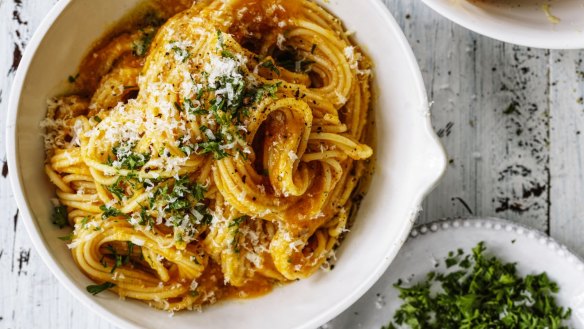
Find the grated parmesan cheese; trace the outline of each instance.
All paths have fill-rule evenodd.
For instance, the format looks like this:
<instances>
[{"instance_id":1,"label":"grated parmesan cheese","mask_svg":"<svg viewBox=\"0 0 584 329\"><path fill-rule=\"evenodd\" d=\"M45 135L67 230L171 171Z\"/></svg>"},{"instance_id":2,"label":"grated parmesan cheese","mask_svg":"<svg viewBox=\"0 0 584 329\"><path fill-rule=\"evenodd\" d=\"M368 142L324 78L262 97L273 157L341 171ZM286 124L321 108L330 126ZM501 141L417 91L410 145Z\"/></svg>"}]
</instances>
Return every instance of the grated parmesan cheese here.
<instances>
[{"instance_id":1,"label":"grated parmesan cheese","mask_svg":"<svg viewBox=\"0 0 584 329\"><path fill-rule=\"evenodd\" d=\"M288 153L289 158L293 161L295 161L299 159L297 155L294 151L290 150Z\"/></svg>"}]
</instances>

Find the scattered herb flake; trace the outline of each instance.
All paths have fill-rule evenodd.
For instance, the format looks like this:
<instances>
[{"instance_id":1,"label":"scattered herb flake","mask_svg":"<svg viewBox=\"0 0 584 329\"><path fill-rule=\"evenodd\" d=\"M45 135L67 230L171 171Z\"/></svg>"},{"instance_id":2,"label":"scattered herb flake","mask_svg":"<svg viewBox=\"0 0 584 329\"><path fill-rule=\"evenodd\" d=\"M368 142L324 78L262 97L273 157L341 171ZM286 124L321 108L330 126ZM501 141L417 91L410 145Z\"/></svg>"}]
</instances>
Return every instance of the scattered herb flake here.
<instances>
[{"instance_id":1,"label":"scattered herb flake","mask_svg":"<svg viewBox=\"0 0 584 329\"><path fill-rule=\"evenodd\" d=\"M68 225L68 215L67 206L62 205L64 206L56 206L52 215L52 223L56 225L60 228L62 228Z\"/></svg>"},{"instance_id":2,"label":"scattered herb flake","mask_svg":"<svg viewBox=\"0 0 584 329\"><path fill-rule=\"evenodd\" d=\"M69 75L68 78L68 82L71 83L75 83L78 77L79 77L79 73L78 73L74 76Z\"/></svg>"},{"instance_id":3,"label":"scattered herb flake","mask_svg":"<svg viewBox=\"0 0 584 329\"><path fill-rule=\"evenodd\" d=\"M63 241L71 241L73 239L74 235L74 233L72 232L68 234L69 235L59 237L57 238Z\"/></svg>"},{"instance_id":4,"label":"scattered herb flake","mask_svg":"<svg viewBox=\"0 0 584 329\"><path fill-rule=\"evenodd\" d=\"M105 282L105 283L98 285L90 285L86 287L87 292L88 292L95 296L96 295L108 289L112 288L116 286L116 284L109 282Z\"/></svg>"},{"instance_id":5,"label":"scattered herb flake","mask_svg":"<svg viewBox=\"0 0 584 329\"><path fill-rule=\"evenodd\" d=\"M275 65L273 61L269 60L261 63L261 66L265 68L267 68L274 72L279 76L281 73L277 66Z\"/></svg>"}]
</instances>

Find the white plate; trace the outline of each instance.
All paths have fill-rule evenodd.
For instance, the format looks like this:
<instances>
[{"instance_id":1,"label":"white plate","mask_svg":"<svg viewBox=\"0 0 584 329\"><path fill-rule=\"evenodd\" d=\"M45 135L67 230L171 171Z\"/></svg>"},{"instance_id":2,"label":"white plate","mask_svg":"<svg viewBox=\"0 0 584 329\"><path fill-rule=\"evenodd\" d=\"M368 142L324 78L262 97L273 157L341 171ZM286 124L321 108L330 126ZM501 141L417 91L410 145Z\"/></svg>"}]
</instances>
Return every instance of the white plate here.
<instances>
[{"instance_id":1,"label":"white plate","mask_svg":"<svg viewBox=\"0 0 584 329\"><path fill-rule=\"evenodd\" d=\"M394 313L401 304L397 291L392 285L400 278L406 280L411 278L412 282L424 281L426 273L433 271L444 271L444 259L449 252L461 248L467 253L480 242L484 241L489 255L495 255L506 262L516 262L519 273L523 275L546 272L551 279L557 282L560 288L557 299L560 305L572 308L571 320L565 323L575 329L584 328L584 263L564 246L538 231L533 230L505 220L495 219L474 219L470 220L458 220L442 221L415 228L390 267L378 282L357 302L338 317L323 327L331 329L353 329L357 328L378 329L390 321ZM441 264L438 270L434 267L437 261Z\"/></svg>"},{"instance_id":2,"label":"white plate","mask_svg":"<svg viewBox=\"0 0 584 329\"><path fill-rule=\"evenodd\" d=\"M387 268L406 239L424 196L443 174L446 166L446 156L431 127L426 94L417 62L399 27L380 0L344 1L325 1L324 5L344 21L348 30L356 31L356 39L363 46L376 65L374 69L377 99L375 109L378 144L376 148L377 166L372 184L359 212L355 225L338 251L338 263L334 271L328 273L320 272L309 279L284 286L261 298L229 301L205 308L204 313L180 312L170 319L166 313L152 309L140 302L119 299L115 294L108 292L93 297L84 290L91 282L76 266L65 244L56 238L67 233L51 225L52 206L49 199L55 191L43 173L44 152L39 123L45 115L47 98L62 92L68 75L74 75L83 56L93 41L140 0L61 0L49 13L29 43L18 70L11 93L7 130L7 151L14 194L26 228L38 253L62 284L85 305L119 326L129 328L250 328L258 329L293 328L314 328L329 320L349 306L368 290Z\"/></svg>"},{"instance_id":3,"label":"white plate","mask_svg":"<svg viewBox=\"0 0 584 329\"><path fill-rule=\"evenodd\" d=\"M530 47L556 49L575 49L584 48L584 0L432 0L422 0L430 7L443 16L460 25L480 34L502 41ZM549 4L551 13L560 20L558 24L553 24L547 16L543 8L543 4Z\"/></svg>"}]
</instances>

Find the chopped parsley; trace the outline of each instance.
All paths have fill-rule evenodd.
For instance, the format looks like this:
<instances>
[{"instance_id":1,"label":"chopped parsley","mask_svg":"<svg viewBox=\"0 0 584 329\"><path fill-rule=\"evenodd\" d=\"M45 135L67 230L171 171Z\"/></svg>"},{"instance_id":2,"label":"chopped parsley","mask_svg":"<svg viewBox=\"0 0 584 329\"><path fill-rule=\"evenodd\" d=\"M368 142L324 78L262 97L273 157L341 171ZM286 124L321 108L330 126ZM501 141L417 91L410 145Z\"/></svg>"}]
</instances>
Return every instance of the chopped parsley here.
<instances>
[{"instance_id":1,"label":"chopped parsley","mask_svg":"<svg viewBox=\"0 0 584 329\"><path fill-rule=\"evenodd\" d=\"M221 52L222 57L226 58L235 59L236 59L236 57L233 53L228 50L223 49Z\"/></svg>"},{"instance_id":2,"label":"chopped parsley","mask_svg":"<svg viewBox=\"0 0 584 329\"><path fill-rule=\"evenodd\" d=\"M522 277L517 272L516 263L504 263L498 258L485 256L486 245L482 242L472 249L472 254L466 256L462 250L449 253L445 263L446 267L451 269L446 273L429 272L425 281L408 287L400 280L394 285L398 290L403 303L393 316L393 321L381 329L395 329L396 325L415 329L452 328L471 329L510 328L539 328L560 329L569 328L562 322L570 317L572 311L557 305L554 295L560 288L544 273Z\"/></svg>"},{"instance_id":3,"label":"chopped parsley","mask_svg":"<svg viewBox=\"0 0 584 329\"><path fill-rule=\"evenodd\" d=\"M142 35L140 39L134 41L132 45L133 54L137 56L142 57L146 55L151 44L154 36L155 34L155 30L147 32L143 30Z\"/></svg>"},{"instance_id":4,"label":"chopped parsley","mask_svg":"<svg viewBox=\"0 0 584 329\"><path fill-rule=\"evenodd\" d=\"M244 221L250 218L249 217L249 216L244 215L239 217L238 217L232 220L228 227L235 227L235 226L239 227L240 224Z\"/></svg>"},{"instance_id":5,"label":"chopped parsley","mask_svg":"<svg viewBox=\"0 0 584 329\"><path fill-rule=\"evenodd\" d=\"M503 111L503 114L507 115L516 114L520 114L520 112L518 109L519 105L517 102L513 101L513 102L509 104L507 108Z\"/></svg>"},{"instance_id":6,"label":"chopped parsley","mask_svg":"<svg viewBox=\"0 0 584 329\"><path fill-rule=\"evenodd\" d=\"M236 254L240 252L240 240L241 236L240 227L241 223L242 223L249 219L250 217L246 215L243 215L232 220L230 224L227 226L230 228L234 228L233 231L233 236L231 241L230 244Z\"/></svg>"},{"instance_id":7,"label":"chopped parsley","mask_svg":"<svg viewBox=\"0 0 584 329\"><path fill-rule=\"evenodd\" d=\"M128 252L125 258L124 259L123 264L127 264L130 263L132 254L133 254L134 243L130 241L127 241Z\"/></svg>"},{"instance_id":8,"label":"chopped parsley","mask_svg":"<svg viewBox=\"0 0 584 329\"><path fill-rule=\"evenodd\" d=\"M175 59L176 58L180 60L184 63L185 62L189 59L191 55L189 51L186 47L184 48L180 47L180 46L176 44L170 48L172 49L170 50L174 51L175 55Z\"/></svg>"},{"instance_id":9,"label":"chopped parsley","mask_svg":"<svg viewBox=\"0 0 584 329\"><path fill-rule=\"evenodd\" d=\"M74 237L74 232L70 232L72 233L67 234L69 235L58 237L59 240L66 241L71 241Z\"/></svg>"},{"instance_id":10,"label":"chopped parsley","mask_svg":"<svg viewBox=\"0 0 584 329\"><path fill-rule=\"evenodd\" d=\"M165 213L166 224L173 227L176 242L190 242L195 234L200 231L200 227L211 223L213 217L209 212L206 204L204 203L205 199L206 188L202 185L185 176L177 180L170 180L157 189L149 200L148 205L143 205L139 215L140 221L136 224L153 226L154 222L150 211L154 211L155 216L161 211Z\"/></svg>"},{"instance_id":11,"label":"chopped parsley","mask_svg":"<svg viewBox=\"0 0 584 329\"><path fill-rule=\"evenodd\" d=\"M224 38L223 34L221 30L217 29L216 31L217 35L217 49L220 50L224 48Z\"/></svg>"},{"instance_id":12,"label":"chopped parsley","mask_svg":"<svg viewBox=\"0 0 584 329\"><path fill-rule=\"evenodd\" d=\"M62 205L64 206L58 206L54 207L54 210L51 219L52 219L52 223L56 225L60 228L62 228L68 225L68 215L67 206Z\"/></svg>"},{"instance_id":13,"label":"chopped parsley","mask_svg":"<svg viewBox=\"0 0 584 329\"><path fill-rule=\"evenodd\" d=\"M221 147L222 143L218 141L206 141L208 142L203 142L197 143L198 148L197 153L200 154L207 154L212 153L214 157L214 159L219 160L220 160L228 156L228 154Z\"/></svg>"},{"instance_id":14,"label":"chopped parsley","mask_svg":"<svg viewBox=\"0 0 584 329\"><path fill-rule=\"evenodd\" d=\"M153 10L149 10L140 21L141 23L142 21L145 26L151 26L158 27L162 25L165 21L165 19L159 16L157 12Z\"/></svg>"},{"instance_id":15,"label":"chopped parsley","mask_svg":"<svg viewBox=\"0 0 584 329\"><path fill-rule=\"evenodd\" d=\"M91 293L92 295L96 295L108 289L112 288L116 286L116 284L109 282L105 282L105 283L97 285L90 285L86 287L87 292Z\"/></svg>"},{"instance_id":16,"label":"chopped parsley","mask_svg":"<svg viewBox=\"0 0 584 329\"><path fill-rule=\"evenodd\" d=\"M131 173L126 176L119 176L114 184L105 186L106 189L115 196L118 200L123 201L126 197L126 187L130 186L135 189L136 185L136 173ZM133 195L130 191L130 197Z\"/></svg>"},{"instance_id":17,"label":"chopped parsley","mask_svg":"<svg viewBox=\"0 0 584 329\"><path fill-rule=\"evenodd\" d=\"M112 185L106 186L107 190L109 191L119 199L117 200L123 200L125 196L125 193L123 188L116 182L116 183Z\"/></svg>"},{"instance_id":18,"label":"chopped parsley","mask_svg":"<svg viewBox=\"0 0 584 329\"><path fill-rule=\"evenodd\" d=\"M123 169L135 170L145 165L150 159L150 154L146 153L138 153L133 151L134 145L132 144L124 144L112 147L112 152L116 159L117 160L112 160L108 155L108 159L107 163L108 165Z\"/></svg>"},{"instance_id":19,"label":"chopped parsley","mask_svg":"<svg viewBox=\"0 0 584 329\"><path fill-rule=\"evenodd\" d=\"M262 67L267 68L274 72L279 76L281 73L277 66L275 65L273 61L269 60L262 62L261 65Z\"/></svg>"},{"instance_id":20,"label":"chopped parsley","mask_svg":"<svg viewBox=\"0 0 584 329\"><path fill-rule=\"evenodd\" d=\"M120 255L118 255L117 250L111 245L107 245L106 248L111 254L111 256L114 260L114 264L110 272L110 273L114 273L114 272L118 267L122 265L122 256Z\"/></svg>"},{"instance_id":21,"label":"chopped parsley","mask_svg":"<svg viewBox=\"0 0 584 329\"><path fill-rule=\"evenodd\" d=\"M311 70L312 66L315 62L311 60L305 58L301 55L292 50L288 49L278 56L276 59L278 66L282 67L289 71L299 73L306 73ZM316 47L313 48L316 49Z\"/></svg>"},{"instance_id":22,"label":"chopped parsley","mask_svg":"<svg viewBox=\"0 0 584 329\"><path fill-rule=\"evenodd\" d=\"M104 205L101 205L99 209L103 211L102 216L103 219L106 219L110 217L122 216L123 214L121 211L116 208L112 207L108 207Z\"/></svg>"},{"instance_id":23,"label":"chopped parsley","mask_svg":"<svg viewBox=\"0 0 584 329\"><path fill-rule=\"evenodd\" d=\"M79 77L79 73L78 73L74 76L69 75L68 78L68 82L71 83L75 83L78 77Z\"/></svg>"},{"instance_id":24,"label":"chopped parsley","mask_svg":"<svg viewBox=\"0 0 584 329\"><path fill-rule=\"evenodd\" d=\"M267 95L273 98L275 95L278 89L282 82L278 82L274 84L264 84L257 89L254 97L254 101L257 102L261 101L266 95Z\"/></svg>"},{"instance_id":25,"label":"chopped parsley","mask_svg":"<svg viewBox=\"0 0 584 329\"><path fill-rule=\"evenodd\" d=\"M194 115L205 115L209 113L209 111L205 110L200 104L196 106L192 99L186 98L184 98L182 106L179 102L175 102L175 108L180 112L186 111L188 113Z\"/></svg>"}]
</instances>

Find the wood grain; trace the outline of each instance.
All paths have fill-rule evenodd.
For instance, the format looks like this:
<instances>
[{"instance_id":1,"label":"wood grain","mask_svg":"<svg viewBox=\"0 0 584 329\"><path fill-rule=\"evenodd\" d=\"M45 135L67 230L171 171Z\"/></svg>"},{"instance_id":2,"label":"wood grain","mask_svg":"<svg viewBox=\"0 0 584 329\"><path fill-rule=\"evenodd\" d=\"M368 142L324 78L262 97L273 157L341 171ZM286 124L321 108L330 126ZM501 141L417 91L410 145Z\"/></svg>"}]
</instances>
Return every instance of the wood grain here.
<instances>
[{"instance_id":1,"label":"wood grain","mask_svg":"<svg viewBox=\"0 0 584 329\"><path fill-rule=\"evenodd\" d=\"M439 186L425 200L419 223L447 217L491 216L507 218L547 232L584 257L584 243L580 237L584 234L584 203L579 199L584 193L584 179L582 171L584 160L584 52L535 50L501 43L468 31L446 20L415 0L384 0L411 44L423 74L429 97L433 101L432 112L433 124L448 152L450 161L448 172ZM114 328L78 302L58 283L37 255L19 219L7 177L11 171L5 164L5 136L0 134L0 233L0 328L82 328L97 329ZM0 126L4 128L8 97L15 70L28 40L55 0L0 0Z\"/></svg>"},{"instance_id":2,"label":"wood grain","mask_svg":"<svg viewBox=\"0 0 584 329\"><path fill-rule=\"evenodd\" d=\"M548 73L549 51L528 49L503 43L472 33L437 15L418 1L386 1L387 5L397 18L414 50L424 77L429 98L433 103L431 111L433 124L449 155L449 168L444 180L426 199L420 221L425 222L446 217L490 216L511 219L544 231L548 231L549 139Z\"/></svg>"},{"instance_id":3,"label":"wood grain","mask_svg":"<svg viewBox=\"0 0 584 329\"><path fill-rule=\"evenodd\" d=\"M580 255L584 257L584 203L581 198L584 193L584 100L584 51L571 51L569 52L553 52L551 58L550 82L551 86L550 97L550 103L553 110L550 120L550 171L551 183L550 200L551 204L550 217L550 234L565 244Z\"/></svg>"},{"instance_id":4,"label":"wood grain","mask_svg":"<svg viewBox=\"0 0 584 329\"><path fill-rule=\"evenodd\" d=\"M62 286L56 280L34 250L23 225L20 221L8 179L11 170L6 164L5 137L4 128L6 124L6 115L11 83L25 47L32 34L56 0L42 0L30 1L14 0L0 1L0 128L0 164L1 168L0 185L0 255L0 328L19 329L42 328L52 329L61 328L80 328L97 329L116 328L81 304Z\"/></svg>"}]
</instances>

